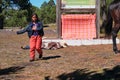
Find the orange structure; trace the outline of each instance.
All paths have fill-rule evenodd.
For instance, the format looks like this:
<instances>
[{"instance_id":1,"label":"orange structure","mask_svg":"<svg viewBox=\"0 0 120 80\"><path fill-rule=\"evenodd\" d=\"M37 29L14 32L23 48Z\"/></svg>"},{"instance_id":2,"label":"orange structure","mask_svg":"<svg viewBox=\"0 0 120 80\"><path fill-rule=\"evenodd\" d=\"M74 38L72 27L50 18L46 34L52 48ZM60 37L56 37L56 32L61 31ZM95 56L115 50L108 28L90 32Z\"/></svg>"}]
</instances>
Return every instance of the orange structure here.
<instances>
[{"instance_id":1,"label":"orange structure","mask_svg":"<svg viewBox=\"0 0 120 80\"><path fill-rule=\"evenodd\" d=\"M63 14L62 16L61 14L62 24L62 38L65 39L91 39L96 38L96 27L95 23L96 15L94 14Z\"/></svg>"}]
</instances>

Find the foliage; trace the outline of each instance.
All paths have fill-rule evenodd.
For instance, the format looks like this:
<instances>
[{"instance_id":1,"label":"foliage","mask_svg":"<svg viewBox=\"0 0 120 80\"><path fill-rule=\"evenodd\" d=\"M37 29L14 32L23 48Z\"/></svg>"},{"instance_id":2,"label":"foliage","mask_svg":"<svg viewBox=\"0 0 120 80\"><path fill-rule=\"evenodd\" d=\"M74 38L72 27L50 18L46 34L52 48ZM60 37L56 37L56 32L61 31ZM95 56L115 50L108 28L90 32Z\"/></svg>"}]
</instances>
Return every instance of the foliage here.
<instances>
[{"instance_id":1,"label":"foliage","mask_svg":"<svg viewBox=\"0 0 120 80\"><path fill-rule=\"evenodd\" d=\"M27 23L31 21L31 17L32 13L37 13L39 18L40 18L40 19L44 24L55 23L56 21L56 6L54 0L49 0L47 3L46 1L42 4L40 8L36 7L31 4L29 0L0 0L0 20L3 20L1 21L0 22L2 22L4 19L4 26L14 27L17 26L17 27L20 26L24 27L26 24ZM106 8L110 3L112 1L114 0L106 0ZM17 6L12 6L12 5L16 5ZM17 9L13 8L16 7L17 7ZM2 23L0 23L1 26Z\"/></svg>"},{"instance_id":2,"label":"foliage","mask_svg":"<svg viewBox=\"0 0 120 80\"><path fill-rule=\"evenodd\" d=\"M9 27L13 27L18 26L16 27L21 26L25 26L25 22L26 23L30 20L30 16L32 13L31 6L32 8L32 6L29 0L1 0L0 3L0 28L2 26L3 28L3 25Z\"/></svg>"},{"instance_id":3,"label":"foliage","mask_svg":"<svg viewBox=\"0 0 120 80\"><path fill-rule=\"evenodd\" d=\"M105 9L106 7L106 11L109 5L113 0L101 0L101 2L100 6L103 7L103 8L101 8L101 12L102 11L104 7Z\"/></svg>"},{"instance_id":4,"label":"foliage","mask_svg":"<svg viewBox=\"0 0 120 80\"><path fill-rule=\"evenodd\" d=\"M30 21L32 13L32 3L31 5L30 0L13 0L13 3L18 5L20 11L21 10L27 10L28 14L29 15L26 15L28 23Z\"/></svg>"},{"instance_id":5,"label":"foliage","mask_svg":"<svg viewBox=\"0 0 120 80\"><path fill-rule=\"evenodd\" d=\"M114 0L106 0L106 3L108 9L108 5Z\"/></svg>"},{"instance_id":6,"label":"foliage","mask_svg":"<svg viewBox=\"0 0 120 80\"><path fill-rule=\"evenodd\" d=\"M46 7L48 3L47 3L45 0L41 6L41 8L42 8Z\"/></svg>"},{"instance_id":7,"label":"foliage","mask_svg":"<svg viewBox=\"0 0 120 80\"><path fill-rule=\"evenodd\" d=\"M48 3L49 6L54 6L55 4L53 0L50 0Z\"/></svg>"},{"instance_id":8,"label":"foliage","mask_svg":"<svg viewBox=\"0 0 120 80\"><path fill-rule=\"evenodd\" d=\"M101 8L100 12L101 20L102 24L101 22L101 28L100 29L101 33L103 33L105 29L104 28L105 25L104 24L106 23L108 10L107 11L109 4L114 0L101 0L101 5L100 3Z\"/></svg>"},{"instance_id":9,"label":"foliage","mask_svg":"<svg viewBox=\"0 0 120 80\"><path fill-rule=\"evenodd\" d=\"M23 27L27 25L25 24L31 21L31 17L32 13L37 13L39 18L43 21L43 23L47 24L50 23L55 23L56 19L56 8L55 4L53 0L50 0L48 3L46 2L43 3L40 8L36 7L31 4L29 0L2 0L0 3L0 20L2 20L1 23L4 19L4 26L9 27L17 27L21 26Z\"/></svg>"},{"instance_id":10,"label":"foliage","mask_svg":"<svg viewBox=\"0 0 120 80\"><path fill-rule=\"evenodd\" d=\"M40 13L39 17L40 17L44 24L55 23L56 19L56 8L55 4L53 0L51 0L47 3L45 2L41 5L40 10L39 14Z\"/></svg>"},{"instance_id":11,"label":"foliage","mask_svg":"<svg viewBox=\"0 0 120 80\"><path fill-rule=\"evenodd\" d=\"M21 8L19 9L24 10L30 8L31 4L29 0L12 0L14 4L16 4Z\"/></svg>"},{"instance_id":12,"label":"foliage","mask_svg":"<svg viewBox=\"0 0 120 80\"><path fill-rule=\"evenodd\" d=\"M5 20L4 25L8 27L16 27L20 26L24 27L26 25L27 21L27 17L26 17L28 14L27 10L19 10L21 11L13 10L8 10L6 14L6 16Z\"/></svg>"}]
</instances>

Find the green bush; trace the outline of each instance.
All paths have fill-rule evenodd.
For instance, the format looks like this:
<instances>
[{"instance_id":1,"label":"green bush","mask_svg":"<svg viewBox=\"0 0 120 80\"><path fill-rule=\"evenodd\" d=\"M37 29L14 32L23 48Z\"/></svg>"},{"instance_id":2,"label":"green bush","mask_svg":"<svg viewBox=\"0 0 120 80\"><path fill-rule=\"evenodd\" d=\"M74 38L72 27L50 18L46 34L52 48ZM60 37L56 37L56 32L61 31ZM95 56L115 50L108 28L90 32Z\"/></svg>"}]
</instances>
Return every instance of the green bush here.
<instances>
[{"instance_id":1,"label":"green bush","mask_svg":"<svg viewBox=\"0 0 120 80\"><path fill-rule=\"evenodd\" d=\"M21 11L15 10L9 10L7 14L6 13L6 17L4 21L4 26L9 27L17 27L21 26L22 27L26 26L27 20L27 16L28 14L26 10L19 10Z\"/></svg>"}]
</instances>

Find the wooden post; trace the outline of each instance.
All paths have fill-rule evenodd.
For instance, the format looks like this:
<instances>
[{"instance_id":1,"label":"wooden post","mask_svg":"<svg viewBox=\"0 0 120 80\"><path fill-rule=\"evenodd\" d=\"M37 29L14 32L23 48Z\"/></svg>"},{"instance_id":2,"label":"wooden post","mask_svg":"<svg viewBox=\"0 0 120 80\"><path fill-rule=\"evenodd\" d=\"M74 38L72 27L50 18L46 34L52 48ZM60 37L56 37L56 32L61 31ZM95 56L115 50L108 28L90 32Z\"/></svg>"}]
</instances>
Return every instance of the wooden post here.
<instances>
[{"instance_id":1,"label":"wooden post","mask_svg":"<svg viewBox=\"0 0 120 80\"><path fill-rule=\"evenodd\" d=\"M62 33L61 20L61 0L56 0L57 4L56 5L56 20L57 30L58 38L61 38Z\"/></svg>"},{"instance_id":2,"label":"wooden post","mask_svg":"<svg viewBox=\"0 0 120 80\"><path fill-rule=\"evenodd\" d=\"M100 38L100 0L96 0L96 32L97 38Z\"/></svg>"}]
</instances>

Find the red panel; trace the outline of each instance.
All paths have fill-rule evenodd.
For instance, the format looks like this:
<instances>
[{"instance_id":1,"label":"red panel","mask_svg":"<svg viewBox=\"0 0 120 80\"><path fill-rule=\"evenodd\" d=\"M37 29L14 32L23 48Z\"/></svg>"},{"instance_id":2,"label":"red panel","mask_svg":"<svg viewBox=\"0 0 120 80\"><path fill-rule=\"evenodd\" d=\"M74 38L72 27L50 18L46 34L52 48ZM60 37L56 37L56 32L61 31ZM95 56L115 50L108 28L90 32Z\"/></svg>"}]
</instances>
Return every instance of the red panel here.
<instances>
[{"instance_id":1,"label":"red panel","mask_svg":"<svg viewBox=\"0 0 120 80\"><path fill-rule=\"evenodd\" d=\"M65 39L91 39L96 38L96 34L95 19L96 15L94 14L95 15L89 14L65 14L67 15L62 15L62 38Z\"/></svg>"}]
</instances>

